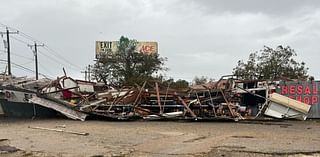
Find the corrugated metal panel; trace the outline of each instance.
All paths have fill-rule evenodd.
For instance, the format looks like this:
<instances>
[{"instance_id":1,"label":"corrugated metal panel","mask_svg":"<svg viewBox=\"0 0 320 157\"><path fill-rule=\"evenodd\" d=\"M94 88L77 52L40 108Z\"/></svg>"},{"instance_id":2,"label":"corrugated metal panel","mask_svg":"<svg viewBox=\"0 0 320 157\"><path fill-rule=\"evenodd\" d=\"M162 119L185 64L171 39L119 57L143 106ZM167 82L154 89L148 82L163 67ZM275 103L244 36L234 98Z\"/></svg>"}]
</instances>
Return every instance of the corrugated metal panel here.
<instances>
[{"instance_id":1,"label":"corrugated metal panel","mask_svg":"<svg viewBox=\"0 0 320 157\"><path fill-rule=\"evenodd\" d=\"M38 96L34 96L30 99L28 100L31 102L40 105L44 107L50 108L61 113L66 116L72 119L84 121L87 116L87 114L80 112L65 106L60 104L61 103L54 102L54 101L43 98L37 97Z\"/></svg>"},{"instance_id":2,"label":"corrugated metal panel","mask_svg":"<svg viewBox=\"0 0 320 157\"><path fill-rule=\"evenodd\" d=\"M270 103L264 113L266 115L277 118L293 118L301 120L306 120L307 117L306 114L304 114L298 111L283 105L274 102L270 102Z\"/></svg>"},{"instance_id":3,"label":"corrugated metal panel","mask_svg":"<svg viewBox=\"0 0 320 157\"><path fill-rule=\"evenodd\" d=\"M308 118L320 118L320 105L319 101L320 93L320 81L281 81L276 91L278 93L289 97L305 103L311 105L311 109L309 113Z\"/></svg>"},{"instance_id":4,"label":"corrugated metal panel","mask_svg":"<svg viewBox=\"0 0 320 157\"><path fill-rule=\"evenodd\" d=\"M288 107L296 110L305 114L309 112L310 108L310 105L306 104L301 102L287 97L277 93L272 93L270 96L270 100L277 103Z\"/></svg>"}]
</instances>

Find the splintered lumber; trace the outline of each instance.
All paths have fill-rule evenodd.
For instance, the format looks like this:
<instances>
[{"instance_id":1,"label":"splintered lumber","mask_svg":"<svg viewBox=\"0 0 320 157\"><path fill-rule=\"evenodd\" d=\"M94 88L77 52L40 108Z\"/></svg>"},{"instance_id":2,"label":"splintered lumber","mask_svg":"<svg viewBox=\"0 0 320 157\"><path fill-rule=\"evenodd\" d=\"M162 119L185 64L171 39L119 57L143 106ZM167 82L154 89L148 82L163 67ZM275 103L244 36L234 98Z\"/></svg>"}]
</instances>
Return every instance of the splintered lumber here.
<instances>
[{"instance_id":1,"label":"splintered lumber","mask_svg":"<svg viewBox=\"0 0 320 157\"><path fill-rule=\"evenodd\" d=\"M71 131L59 129L50 128L40 127L33 127L29 126L28 128L35 129L45 130L49 131L62 132L72 134L81 135L85 136L89 135L89 133L81 132Z\"/></svg>"}]
</instances>

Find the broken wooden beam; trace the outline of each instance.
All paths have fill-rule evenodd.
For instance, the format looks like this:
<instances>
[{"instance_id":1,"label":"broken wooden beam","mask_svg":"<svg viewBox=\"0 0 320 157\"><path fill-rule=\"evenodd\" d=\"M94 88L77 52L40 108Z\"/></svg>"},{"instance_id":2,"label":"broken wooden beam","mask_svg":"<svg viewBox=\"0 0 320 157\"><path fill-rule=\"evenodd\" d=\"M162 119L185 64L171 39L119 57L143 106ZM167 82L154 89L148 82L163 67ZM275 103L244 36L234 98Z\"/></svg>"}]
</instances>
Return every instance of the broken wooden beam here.
<instances>
[{"instance_id":1,"label":"broken wooden beam","mask_svg":"<svg viewBox=\"0 0 320 157\"><path fill-rule=\"evenodd\" d=\"M89 133L81 132L71 131L59 129L50 128L40 127L34 127L28 126L28 128L35 129L45 130L50 131L61 132L73 134L86 136L90 134Z\"/></svg>"}]
</instances>

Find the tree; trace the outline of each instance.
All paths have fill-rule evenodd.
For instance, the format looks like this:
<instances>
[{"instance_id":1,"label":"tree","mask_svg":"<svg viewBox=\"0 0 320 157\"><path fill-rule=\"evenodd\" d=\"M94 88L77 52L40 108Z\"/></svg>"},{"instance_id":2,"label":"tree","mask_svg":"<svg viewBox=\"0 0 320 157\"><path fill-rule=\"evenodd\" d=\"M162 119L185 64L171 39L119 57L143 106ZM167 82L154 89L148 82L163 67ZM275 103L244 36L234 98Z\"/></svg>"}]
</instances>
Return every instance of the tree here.
<instances>
[{"instance_id":1,"label":"tree","mask_svg":"<svg viewBox=\"0 0 320 157\"><path fill-rule=\"evenodd\" d=\"M311 76L307 79L310 81L314 81L315 80L314 76Z\"/></svg>"},{"instance_id":2,"label":"tree","mask_svg":"<svg viewBox=\"0 0 320 157\"><path fill-rule=\"evenodd\" d=\"M179 79L176 81L175 82L173 78L171 78L167 80L163 80L161 81L163 86L168 87L168 86L173 89L188 89L189 87L189 82L185 80Z\"/></svg>"},{"instance_id":3,"label":"tree","mask_svg":"<svg viewBox=\"0 0 320 157\"><path fill-rule=\"evenodd\" d=\"M204 76L198 77L199 76L195 76L194 80L193 78L193 83L196 85L204 84L208 82L208 78Z\"/></svg>"},{"instance_id":4,"label":"tree","mask_svg":"<svg viewBox=\"0 0 320 157\"><path fill-rule=\"evenodd\" d=\"M176 89L187 89L189 87L189 83L185 80L179 79L177 81L173 82L173 85L172 83L171 88Z\"/></svg>"},{"instance_id":5,"label":"tree","mask_svg":"<svg viewBox=\"0 0 320 157\"><path fill-rule=\"evenodd\" d=\"M237 76L242 79L282 79L280 78L297 79L305 80L309 77L307 73L308 69L303 61L300 63L293 59L294 56L297 56L296 52L290 46L284 47L280 45L275 49L265 46L262 50L258 51L261 53L255 52L250 54L247 63L244 63L243 60L239 60L237 66L233 70L233 74Z\"/></svg>"},{"instance_id":6,"label":"tree","mask_svg":"<svg viewBox=\"0 0 320 157\"><path fill-rule=\"evenodd\" d=\"M116 52L108 52L98 59L95 65L94 64L93 74L95 78L98 82L103 82L106 84L111 84L117 86L131 86L135 84L142 84L146 79L151 79L153 74L161 70L167 70L163 67L166 59L159 56L159 54L144 54L136 51L137 40L131 40L126 37L122 36L119 41L118 47Z\"/></svg>"}]
</instances>

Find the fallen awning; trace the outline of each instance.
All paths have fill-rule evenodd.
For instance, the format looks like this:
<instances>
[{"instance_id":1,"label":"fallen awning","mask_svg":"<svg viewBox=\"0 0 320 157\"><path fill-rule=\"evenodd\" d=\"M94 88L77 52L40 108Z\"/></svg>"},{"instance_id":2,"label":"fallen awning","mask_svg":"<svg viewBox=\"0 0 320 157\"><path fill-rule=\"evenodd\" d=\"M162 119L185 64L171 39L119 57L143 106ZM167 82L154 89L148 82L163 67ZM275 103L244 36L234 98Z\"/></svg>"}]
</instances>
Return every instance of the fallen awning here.
<instances>
[{"instance_id":1,"label":"fallen awning","mask_svg":"<svg viewBox=\"0 0 320 157\"><path fill-rule=\"evenodd\" d=\"M87 114L80 112L63 105L53 101L44 98L36 97L38 96L33 96L30 100L29 98L29 102L37 104L45 107L50 108L58 112L59 112L64 115L71 119L84 121L87 116Z\"/></svg>"},{"instance_id":2,"label":"fallen awning","mask_svg":"<svg viewBox=\"0 0 320 157\"><path fill-rule=\"evenodd\" d=\"M264 113L266 115L276 118L293 118L301 120L306 120L308 114L311 107L310 105L306 104L301 102L282 95L276 93L272 93L271 95L270 93L269 103Z\"/></svg>"}]
</instances>

